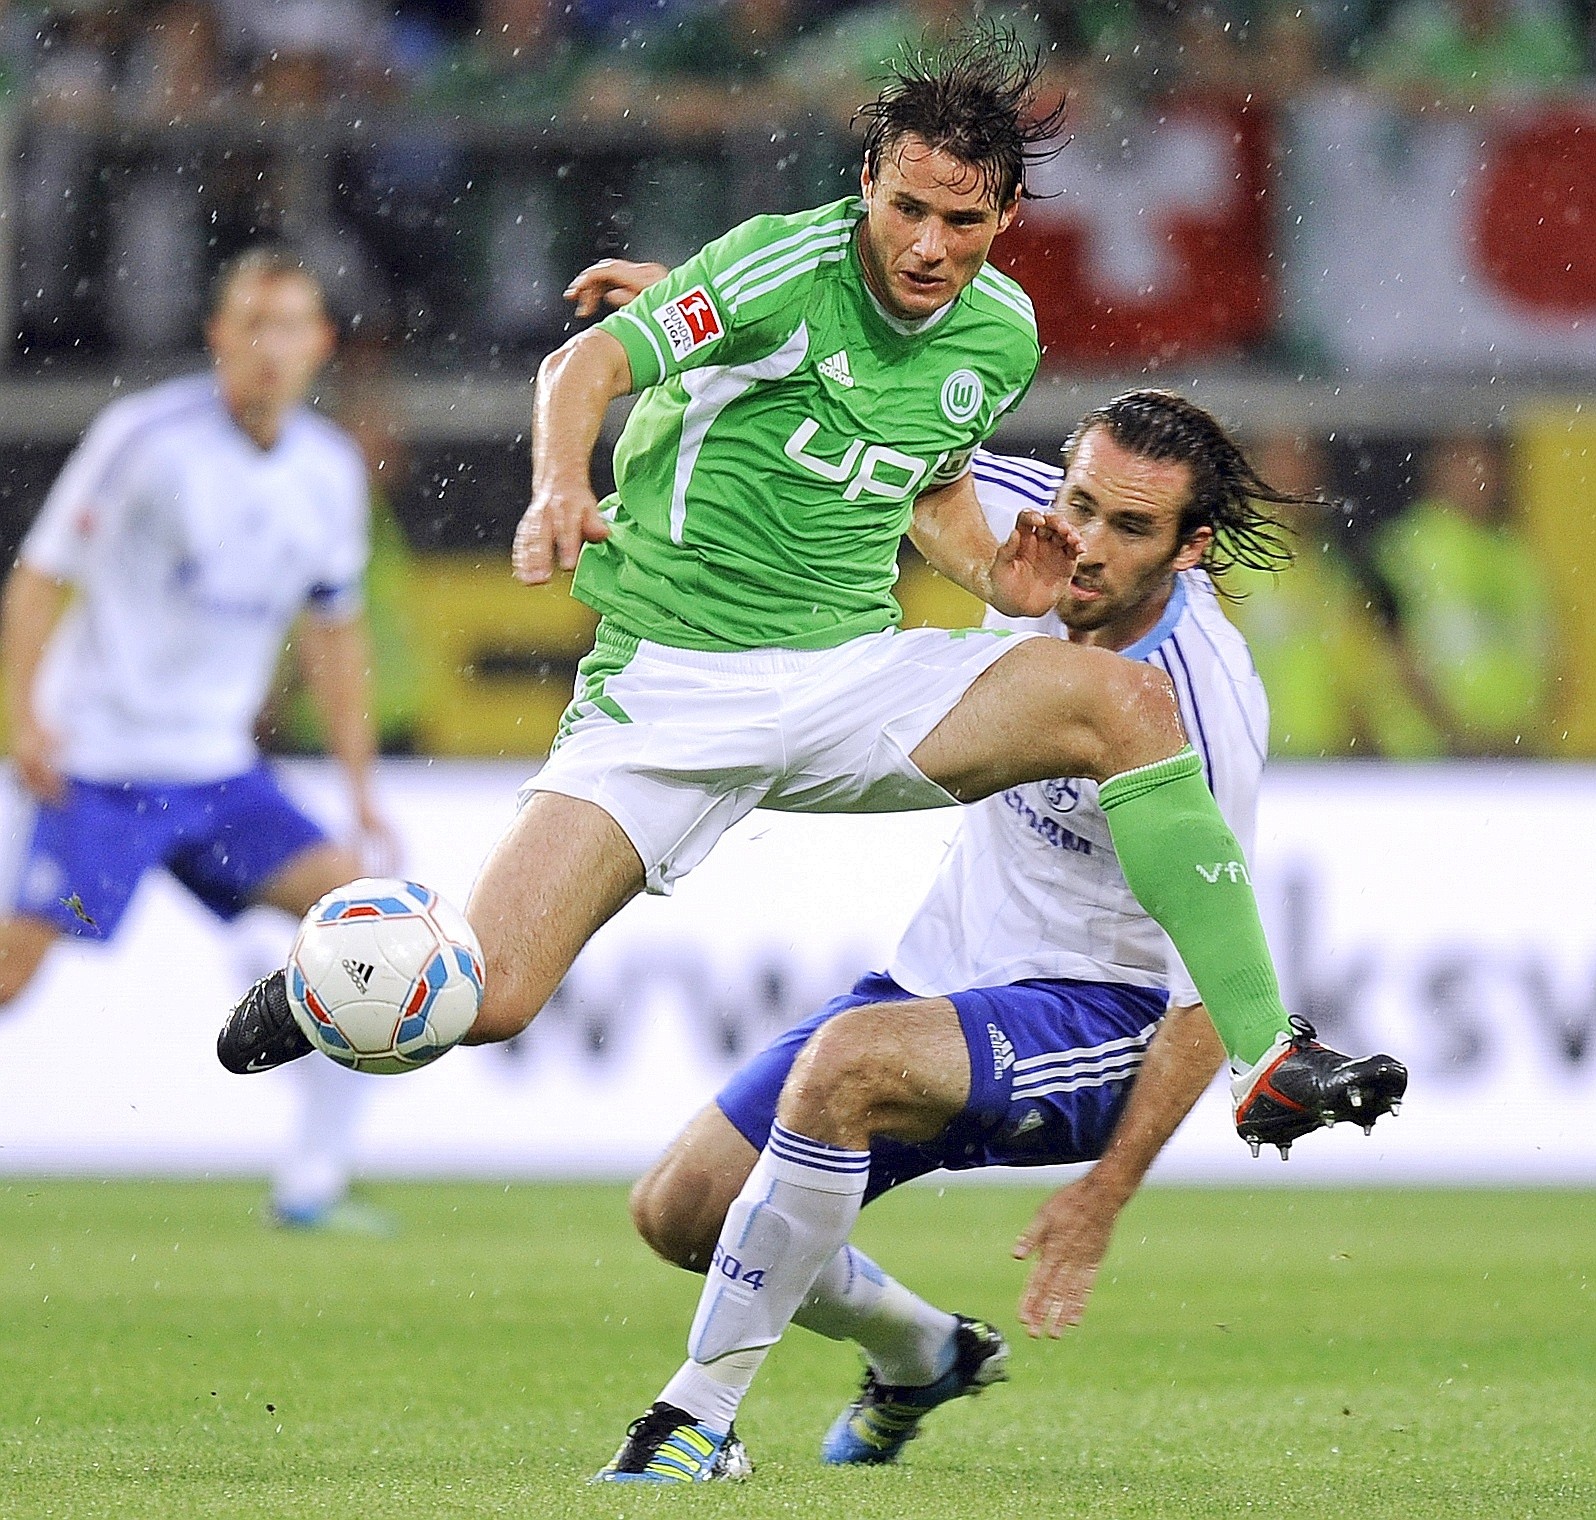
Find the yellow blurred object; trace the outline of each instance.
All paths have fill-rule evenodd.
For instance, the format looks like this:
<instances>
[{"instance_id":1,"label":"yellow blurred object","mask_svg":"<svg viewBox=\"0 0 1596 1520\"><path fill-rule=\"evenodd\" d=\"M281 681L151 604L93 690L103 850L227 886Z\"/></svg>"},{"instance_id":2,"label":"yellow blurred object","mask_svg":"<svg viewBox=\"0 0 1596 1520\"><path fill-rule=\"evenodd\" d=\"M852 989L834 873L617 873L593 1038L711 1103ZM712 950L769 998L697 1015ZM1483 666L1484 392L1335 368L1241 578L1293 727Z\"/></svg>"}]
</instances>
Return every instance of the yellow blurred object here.
<instances>
[{"instance_id":1,"label":"yellow blurred object","mask_svg":"<svg viewBox=\"0 0 1596 1520\"><path fill-rule=\"evenodd\" d=\"M979 626L986 611L986 605L972 594L936 572L918 555L909 555L902 567L894 593L903 610L902 626L906 628L925 627L961 628Z\"/></svg>"},{"instance_id":2,"label":"yellow blurred object","mask_svg":"<svg viewBox=\"0 0 1596 1520\"><path fill-rule=\"evenodd\" d=\"M421 750L438 755L541 755L546 753L572 689L575 666L591 645L596 615L569 595L570 576L561 576L548 586L530 589L512 579L507 555L419 555L414 570L414 607L417 634L425 662L425 698L419 723Z\"/></svg>"},{"instance_id":3,"label":"yellow blurred object","mask_svg":"<svg viewBox=\"0 0 1596 1520\"><path fill-rule=\"evenodd\" d=\"M1596 420L1585 401L1529 407L1516 418L1513 493L1520 506L1522 523L1547 576L1559 622L1561 655L1545 753L1555 757L1588 757L1596 754L1596 592L1591 575L1596 564Z\"/></svg>"}]
</instances>

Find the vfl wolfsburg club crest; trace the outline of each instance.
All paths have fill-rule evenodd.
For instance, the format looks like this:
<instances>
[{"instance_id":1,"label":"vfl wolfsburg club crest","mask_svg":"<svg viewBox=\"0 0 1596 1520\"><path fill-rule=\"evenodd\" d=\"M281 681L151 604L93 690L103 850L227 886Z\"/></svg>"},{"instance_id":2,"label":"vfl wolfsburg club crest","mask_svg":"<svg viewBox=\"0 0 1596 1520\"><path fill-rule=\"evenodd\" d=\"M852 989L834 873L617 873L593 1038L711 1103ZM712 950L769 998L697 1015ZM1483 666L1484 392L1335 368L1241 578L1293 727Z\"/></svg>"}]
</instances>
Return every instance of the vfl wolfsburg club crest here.
<instances>
[{"instance_id":1,"label":"vfl wolfsburg club crest","mask_svg":"<svg viewBox=\"0 0 1596 1520\"><path fill-rule=\"evenodd\" d=\"M949 375L942 386L940 400L942 410L950 422L961 425L971 420L981 408L984 398L984 389L980 376L968 369L960 369Z\"/></svg>"}]
</instances>

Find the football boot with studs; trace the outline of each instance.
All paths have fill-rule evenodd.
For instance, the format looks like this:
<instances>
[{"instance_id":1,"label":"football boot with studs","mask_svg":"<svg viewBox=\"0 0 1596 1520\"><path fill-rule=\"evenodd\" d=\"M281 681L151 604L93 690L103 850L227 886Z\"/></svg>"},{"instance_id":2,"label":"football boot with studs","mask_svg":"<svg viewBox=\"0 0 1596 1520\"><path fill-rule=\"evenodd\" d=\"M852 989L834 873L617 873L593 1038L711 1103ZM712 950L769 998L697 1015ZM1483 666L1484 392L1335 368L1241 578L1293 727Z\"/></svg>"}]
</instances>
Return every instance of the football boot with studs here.
<instances>
[{"instance_id":1,"label":"football boot with studs","mask_svg":"<svg viewBox=\"0 0 1596 1520\"><path fill-rule=\"evenodd\" d=\"M921 1422L930 1411L954 1399L975 1394L1007 1377L1008 1344L991 1324L959 1315L954 1333L955 1358L952 1367L936 1381L924 1386L894 1386L881 1383L873 1371L867 1371L858 1397L837 1418L822 1441L821 1458L826 1465L886 1464L896 1461L905 1446L919 1434Z\"/></svg>"},{"instance_id":2,"label":"football boot with studs","mask_svg":"<svg viewBox=\"0 0 1596 1520\"><path fill-rule=\"evenodd\" d=\"M675 1405L659 1401L629 1426L626 1438L612 1460L588 1481L592 1483L614 1482L672 1484L742 1480L752 1475L753 1465L734 1427L724 1435L712 1430Z\"/></svg>"},{"instance_id":3,"label":"football boot with studs","mask_svg":"<svg viewBox=\"0 0 1596 1520\"><path fill-rule=\"evenodd\" d=\"M1237 1131L1256 1157L1264 1144L1276 1145L1285 1160L1294 1141L1315 1130L1345 1122L1357 1123L1369 1134L1380 1116L1397 1113L1409 1080L1405 1066L1389 1055L1378 1054L1356 1060L1329 1049L1316 1040L1314 1027L1306 1020L1292 1015L1289 1034L1283 1033L1250 1070L1232 1079L1233 1110Z\"/></svg>"}]
</instances>

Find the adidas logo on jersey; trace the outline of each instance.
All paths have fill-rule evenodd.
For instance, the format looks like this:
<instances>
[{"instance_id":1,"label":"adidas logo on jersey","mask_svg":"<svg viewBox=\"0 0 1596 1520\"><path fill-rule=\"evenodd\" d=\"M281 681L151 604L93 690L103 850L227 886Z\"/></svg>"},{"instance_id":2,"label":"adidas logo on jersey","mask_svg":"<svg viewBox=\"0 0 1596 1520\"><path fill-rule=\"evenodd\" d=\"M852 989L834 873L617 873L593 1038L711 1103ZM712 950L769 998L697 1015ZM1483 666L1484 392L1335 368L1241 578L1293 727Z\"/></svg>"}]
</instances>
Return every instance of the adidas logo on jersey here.
<instances>
[{"instance_id":1,"label":"adidas logo on jersey","mask_svg":"<svg viewBox=\"0 0 1596 1520\"><path fill-rule=\"evenodd\" d=\"M846 350L841 350L826 359L820 361L817 367L822 375L845 388L852 388L855 383L851 373Z\"/></svg>"},{"instance_id":2,"label":"adidas logo on jersey","mask_svg":"<svg viewBox=\"0 0 1596 1520\"><path fill-rule=\"evenodd\" d=\"M1014 1048L1008 1036L994 1024L988 1023L987 1030L992 1049L994 1068L994 1078L1000 1079L1005 1070L1014 1066L1016 1059Z\"/></svg>"},{"instance_id":3,"label":"adidas logo on jersey","mask_svg":"<svg viewBox=\"0 0 1596 1520\"><path fill-rule=\"evenodd\" d=\"M347 958L342 960L341 965L362 995L367 992L375 967L368 963L361 963Z\"/></svg>"}]
</instances>

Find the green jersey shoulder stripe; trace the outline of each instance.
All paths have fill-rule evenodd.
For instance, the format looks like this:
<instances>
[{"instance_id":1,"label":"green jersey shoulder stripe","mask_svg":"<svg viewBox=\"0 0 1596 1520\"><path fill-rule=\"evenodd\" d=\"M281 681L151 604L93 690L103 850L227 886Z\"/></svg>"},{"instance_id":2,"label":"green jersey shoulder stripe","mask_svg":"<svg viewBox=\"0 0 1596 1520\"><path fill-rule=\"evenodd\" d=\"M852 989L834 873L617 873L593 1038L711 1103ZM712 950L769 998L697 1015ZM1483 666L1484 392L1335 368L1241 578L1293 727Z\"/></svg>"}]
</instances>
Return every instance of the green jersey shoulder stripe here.
<instances>
[{"instance_id":1,"label":"green jersey shoulder stripe","mask_svg":"<svg viewBox=\"0 0 1596 1520\"><path fill-rule=\"evenodd\" d=\"M845 254L851 238L851 231L844 230L826 235L810 238L777 259L768 262L747 273L741 280L722 291L734 309L745 300L753 299L758 293L773 288L788 278L795 267L804 264L814 256L834 249Z\"/></svg>"},{"instance_id":2,"label":"green jersey shoulder stripe","mask_svg":"<svg viewBox=\"0 0 1596 1520\"><path fill-rule=\"evenodd\" d=\"M747 289L735 300L730 303L733 314L738 313L743 306L800 277L815 272L822 264L842 262L848 258L850 238L846 238L832 246L824 246L810 250L807 258L762 283Z\"/></svg>"},{"instance_id":3,"label":"green jersey shoulder stripe","mask_svg":"<svg viewBox=\"0 0 1596 1520\"><path fill-rule=\"evenodd\" d=\"M847 217L815 225L763 246L715 276L715 287L729 297L735 296L740 285L762 277L766 263L779 263L793 256L798 246L818 238L830 239L850 233L860 219L859 213Z\"/></svg>"},{"instance_id":4,"label":"green jersey shoulder stripe","mask_svg":"<svg viewBox=\"0 0 1596 1520\"><path fill-rule=\"evenodd\" d=\"M1005 291L1030 306L1029 296L1014 278L987 262L979 274L998 288Z\"/></svg>"},{"instance_id":5,"label":"green jersey shoulder stripe","mask_svg":"<svg viewBox=\"0 0 1596 1520\"><path fill-rule=\"evenodd\" d=\"M972 283L972 288L1010 310L1023 319L1030 330L1034 333L1036 329L1034 309L1028 298L1017 284L999 275L985 265Z\"/></svg>"}]
</instances>

